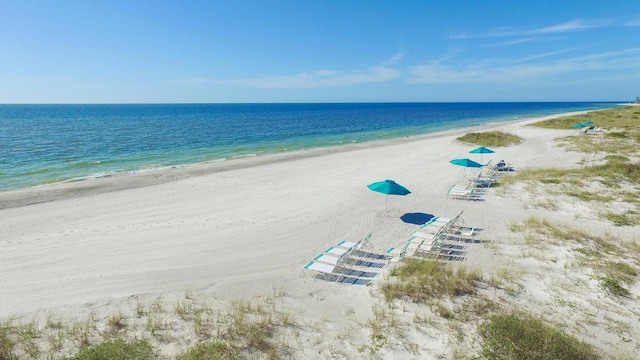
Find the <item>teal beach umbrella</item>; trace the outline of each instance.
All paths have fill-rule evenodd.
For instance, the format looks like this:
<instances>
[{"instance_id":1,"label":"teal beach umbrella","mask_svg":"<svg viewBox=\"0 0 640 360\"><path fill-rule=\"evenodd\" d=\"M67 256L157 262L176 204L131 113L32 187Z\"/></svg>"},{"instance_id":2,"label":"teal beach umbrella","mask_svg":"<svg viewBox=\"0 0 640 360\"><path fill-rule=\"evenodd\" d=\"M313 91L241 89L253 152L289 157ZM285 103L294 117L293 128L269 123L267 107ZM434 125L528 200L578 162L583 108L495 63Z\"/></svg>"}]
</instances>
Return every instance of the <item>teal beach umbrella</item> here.
<instances>
[{"instance_id":1,"label":"teal beach umbrella","mask_svg":"<svg viewBox=\"0 0 640 360\"><path fill-rule=\"evenodd\" d=\"M586 126L580 123L575 123L577 124L573 124L572 127L578 129L585 127Z\"/></svg>"},{"instance_id":2,"label":"teal beach umbrella","mask_svg":"<svg viewBox=\"0 0 640 360\"><path fill-rule=\"evenodd\" d=\"M581 123L581 125L585 126L592 125L593 123L593 121L589 120L586 121Z\"/></svg>"},{"instance_id":3,"label":"teal beach umbrella","mask_svg":"<svg viewBox=\"0 0 640 360\"><path fill-rule=\"evenodd\" d=\"M492 150L483 146L482 146L475 149L469 151L469 153L476 154L480 154L481 158L481 163L483 162L482 159L482 155L485 154L491 153L495 153L496 152Z\"/></svg>"},{"instance_id":4,"label":"teal beach umbrella","mask_svg":"<svg viewBox=\"0 0 640 360\"><path fill-rule=\"evenodd\" d=\"M388 195L395 195L404 196L411 193L408 189L392 180L387 179L387 180L376 182L366 186L372 191L381 193L387 195L385 201L385 214L386 212L387 203L388 199Z\"/></svg>"},{"instance_id":5,"label":"teal beach umbrella","mask_svg":"<svg viewBox=\"0 0 640 360\"><path fill-rule=\"evenodd\" d=\"M483 165L472 160L465 158L461 159L453 159L449 161L452 164L464 167L465 168L463 173L463 177L464 176L466 172L466 168L481 168L484 166Z\"/></svg>"}]
</instances>

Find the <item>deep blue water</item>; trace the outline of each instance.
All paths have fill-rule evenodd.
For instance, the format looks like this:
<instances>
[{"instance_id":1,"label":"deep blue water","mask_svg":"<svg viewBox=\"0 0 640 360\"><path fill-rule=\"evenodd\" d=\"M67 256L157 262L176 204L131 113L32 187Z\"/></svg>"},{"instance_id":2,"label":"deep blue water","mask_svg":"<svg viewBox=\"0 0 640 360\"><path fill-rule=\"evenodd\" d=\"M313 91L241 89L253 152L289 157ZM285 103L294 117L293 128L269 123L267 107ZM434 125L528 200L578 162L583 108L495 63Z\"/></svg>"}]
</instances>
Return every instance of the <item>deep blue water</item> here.
<instances>
[{"instance_id":1,"label":"deep blue water","mask_svg":"<svg viewBox=\"0 0 640 360\"><path fill-rule=\"evenodd\" d=\"M474 125L562 113L572 111L591 110L615 107L616 103L575 103L349 103L327 104L150 104L130 105L0 105L0 190L31 186L79 178L94 177L117 173L147 170L162 167L295 150L385 139L421 134Z\"/></svg>"}]
</instances>

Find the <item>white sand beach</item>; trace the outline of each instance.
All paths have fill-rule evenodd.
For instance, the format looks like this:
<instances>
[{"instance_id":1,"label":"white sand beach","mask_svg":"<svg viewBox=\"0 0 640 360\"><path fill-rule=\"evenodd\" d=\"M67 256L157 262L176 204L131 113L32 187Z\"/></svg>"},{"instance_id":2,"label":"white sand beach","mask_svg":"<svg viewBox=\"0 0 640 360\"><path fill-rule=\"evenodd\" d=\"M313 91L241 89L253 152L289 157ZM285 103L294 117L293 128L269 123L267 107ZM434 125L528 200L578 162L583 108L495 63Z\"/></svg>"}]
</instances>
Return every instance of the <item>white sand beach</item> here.
<instances>
[{"instance_id":1,"label":"white sand beach","mask_svg":"<svg viewBox=\"0 0 640 360\"><path fill-rule=\"evenodd\" d=\"M322 250L342 240L357 241L372 233L371 244L380 251L403 243L417 226L399 220L404 213L421 213L452 217L463 211L465 223L482 229L480 239L494 241L508 238L508 225L533 216L548 216L543 210L526 207L526 199L498 194L500 188L490 189L484 202L447 200L447 187L463 179L463 168L449 164L449 159L466 157L479 161L480 156L468 153L473 147L454 140L464 133L489 129L505 131L522 137L524 142L483 155L483 162L505 159L518 169L544 166L573 167L586 155L562 151L553 140L576 132L525 127L538 118L415 137L196 165L144 173L51 185L0 193L0 316L25 315L46 312L76 316L93 312L106 314L137 299L178 296L187 292L209 296L222 301L284 293L283 305L308 323L326 322L319 334L306 334L308 344L298 358L323 358L330 347L322 335L345 332L367 322L377 301L371 294L385 275L378 276L371 286L349 286L315 279L301 267ZM489 273L506 264L530 271L531 278L545 271L545 282L563 281L566 272L561 267L538 269L535 263L511 255L499 245L471 244L463 264ZM593 232L622 232L623 236L638 238L637 228L613 229L604 222L585 220L569 208L551 215L555 221L585 225ZM410 196L389 196L385 214L385 196L368 190L366 184L390 178L411 190ZM544 309L544 299L551 297L531 281L526 295L517 300L534 312ZM611 335L588 333L584 336L602 349L610 344L632 351L639 345L637 339L627 344ZM448 344L437 338L426 341L421 355L446 352ZM421 358L400 350L387 352L383 358ZM357 354L356 347L341 344L346 354ZM569 316L572 309L558 308L558 317ZM640 329L637 316L631 329ZM356 330L355 338L367 336Z\"/></svg>"}]
</instances>

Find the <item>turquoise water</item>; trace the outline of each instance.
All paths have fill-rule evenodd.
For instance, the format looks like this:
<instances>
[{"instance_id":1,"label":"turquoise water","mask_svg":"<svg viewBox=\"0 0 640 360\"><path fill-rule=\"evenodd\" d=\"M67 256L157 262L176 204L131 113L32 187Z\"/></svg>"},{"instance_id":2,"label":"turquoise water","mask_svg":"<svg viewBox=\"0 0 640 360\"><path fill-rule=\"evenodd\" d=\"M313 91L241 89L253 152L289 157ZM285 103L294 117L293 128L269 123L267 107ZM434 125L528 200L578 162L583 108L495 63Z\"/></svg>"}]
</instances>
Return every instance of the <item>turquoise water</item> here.
<instances>
[{"instance_id":1,"label":"turquoise water","mask_svg":"<svg viewBox=\"0 0 640 360\"><path fill-rule=\"evenodd\" d=\"M416 103L302 104L208 104L72 105L0 105L0 190L12 189L81 178L87 178L209 161L344 144L409 136L475 125L576 111L616 107L616 103L590 103Z\"/></svg>"}]
</instances>

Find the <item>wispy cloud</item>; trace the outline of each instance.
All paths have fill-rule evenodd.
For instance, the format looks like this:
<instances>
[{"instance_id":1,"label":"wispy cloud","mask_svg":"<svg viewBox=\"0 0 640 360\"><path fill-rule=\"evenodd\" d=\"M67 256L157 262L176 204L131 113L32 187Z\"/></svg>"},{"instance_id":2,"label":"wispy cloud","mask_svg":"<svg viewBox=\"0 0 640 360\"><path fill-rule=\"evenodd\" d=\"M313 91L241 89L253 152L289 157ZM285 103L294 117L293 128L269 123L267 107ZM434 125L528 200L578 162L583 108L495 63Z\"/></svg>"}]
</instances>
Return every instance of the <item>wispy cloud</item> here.
<instances>
[{"instance_id":1,"label":"wispy cloud","mask_svg":"<svg viewBox=\"0 0 640 360\"><path fill-rule=\"evenodd\" d=\"M329 70L322 70L310 72L303 72L292 75L276 76L267 76L243 79L236 79L218 80L212 81L212 83L245 86L257 88L285 88L289 89L298 88L308 88L331 87L357 85L357 84L381 82L392 80L401 76L403 72L387 66L375 66L362 70L341 71Z\"/></svg>"},{"instance_id":2,"label":"wispy cloud","mask_svg":"<svg viewBox=\"0 0 640 360\"><path fill-rule=\"evenodd\" d=\"M288 75L263 76L248 78L217 79L193 78L170 82L175 84L192 85L212 84L240 86L263 89L292 89L342 87L362 84L386 82L398 79L415 84L494 84L533 80L567 74L576 74L588 71L611 70L626 70L632 73L640 73L640 47L610 52L605 52L559 59L551 59L555 56L576 51L580 49L575 47L537 54L531 56L507 60L483 60L462 65L456 64L455 58L445 57L423 64L401 68L396 65L404 58L404 53L397 53L378 65L360 69L340 70L328 69L300 72Z\"/></svg>"},{"instance_id":3,"label":"wispy cloud","mask_svg":"<svg viewBox=\"0 0 640 360\"><path fill-rule=\"evenodd\" d=\"M382 61L382 65L387 66L395 65L396 64L403 58L405 54L403 53L396 53L389 59L383 62Z\"/></svg>"},{"instance_id":4,"label":"wispy cloud","mask_svg":"<svg viewBox=\"0 0 640 360\"><path fill-rule=\"evenodd\" d=\"M325 69L301 72L289 75L262 76L249 78L221 79L193 78L180 80L171 82L186 85L219 84L252 87L252 88L285 89L308 88L335 87L347 86L361 84L383 82L393 80L402 76L403 72L394 67L404 56L404 53L398 53L391 56L388 60L384 61L379 65L372 66L362 69L340 70Z\"/></svg>"},{"instance_id":5,"label":"wispy cloud","mask_svg":"<svg viewBox=\"0 0 640 360\"><path fill-rule=\"evenodd\" d=\"M510 46L535 41L539 38L533 37L527 37L529 38L524 38L508 41L489 44L486 45L486 47L493 47Z\"/></svg>"},{"instance_id":6,"label":"wispy cloud","mask_svg":"<svg viewBox=\"0 0 640 360\"><path fill-rule=\"evenodd\" d=\"M628 27L636 27L640 26L640 19L632 19L634 20L629 20L624 23L623 26Z\"/></svg>"},{"instance_id":7,"label":"wispy cloud","mask_svg":"<svg viewBox=\"0 0 640 360\"><path fill-rule=\"evenodd\" d=\"M589 29L603 27L611 25L613 23L607 20L593 21L586 21L577 19L566 22L549 26L536 28L516 29L518 28L504 27L495 29L484 32L474 33L462 33L454 34L449 36L450 39L461 39L482 38L505 37L530 36L537 35L543 35L581 31Z\"/></svg>"},{"instance_id":8,"label":"wispy cloud","mask_svg":"<svg viewBox=\"0 0 640 360\"><path fill-rule=\"evenodd\" d=\"M571 52L578 50L578 48L569 48L567 49L563 49L545 53L538 54L524 58L514 60L515 63L523 63L538 59L550 57Z\"/></svg>"},{"instance_id":9,"label":"wispy cloud","mask_svg":"<svg viewBox=\"0 0 640 360\"><path fill-rule=\"evenodd\" d=\"M579 73L583 71L606 70L616 69L621 70L640 71L640 48L632 48L620 51L600 53L591 55L558 60L539 64L524 64L520 62L512 62L508 63L497 61L487 61L464 66L457 66L437 61L413 67L408 70L407 82L421 84L457 84L480 83L491 84L530 80L562 74ZM540 57L549 56L551 54L541 54Z\"/></svg>"}]
</instances>

